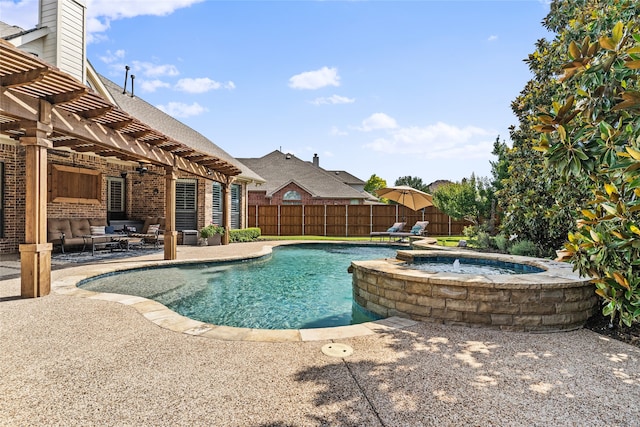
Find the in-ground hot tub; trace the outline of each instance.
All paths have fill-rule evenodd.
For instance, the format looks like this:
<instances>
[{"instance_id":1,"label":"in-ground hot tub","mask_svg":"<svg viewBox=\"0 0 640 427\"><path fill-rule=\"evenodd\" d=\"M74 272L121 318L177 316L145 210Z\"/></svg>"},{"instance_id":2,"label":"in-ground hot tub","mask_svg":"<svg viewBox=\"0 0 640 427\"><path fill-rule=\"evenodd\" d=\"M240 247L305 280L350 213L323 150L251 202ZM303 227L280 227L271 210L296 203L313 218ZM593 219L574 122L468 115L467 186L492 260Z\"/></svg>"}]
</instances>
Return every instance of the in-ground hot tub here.
<instances>
[{"instance_id":1,"label":"in-ground hot tub","mask_svg":"<svg viewBox=\"0 0 640 427\"><path fill-rule=\"evenodd\" d=\"M536 258L456 250L434 250L399 250L396 259L365 261L354 261L349 269L352 273L354 300L365 309L384 317L397 316L424 321L472 326L478 326L517 331L555 331L576 329L582 327L588 318L596 312L598 300L591 279L581 277L572 271L572 265ZM424 265L422 269L412 268L412 264L421 262L434 257L445 257L453 262L457 259L475 259L480 264L490 264L514 268L522 274L491 274L483 273L465 274L454 272L437 272Z\"/></svg>"}]
</instances>

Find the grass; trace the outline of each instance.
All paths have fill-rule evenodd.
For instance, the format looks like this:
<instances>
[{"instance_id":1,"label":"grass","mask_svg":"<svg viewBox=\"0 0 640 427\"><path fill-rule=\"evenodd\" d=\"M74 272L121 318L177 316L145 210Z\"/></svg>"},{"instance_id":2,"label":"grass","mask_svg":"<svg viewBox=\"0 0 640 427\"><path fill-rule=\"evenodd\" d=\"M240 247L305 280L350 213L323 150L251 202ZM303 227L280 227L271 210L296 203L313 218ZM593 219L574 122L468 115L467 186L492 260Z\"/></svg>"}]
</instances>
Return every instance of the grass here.
<instances>
[{"instance_id":1,"label":"grass","mask_svg":"<svg viewBox=\"0 0 640 427\"><path fill-rule=\"evenodd\" d=\"M465 239L465 237L463 236L443 236L439 237L436 237L437 241L438 241L438 245L444 246L448 246L457 247L459 241Z\"/></svg>"}]
</instances>

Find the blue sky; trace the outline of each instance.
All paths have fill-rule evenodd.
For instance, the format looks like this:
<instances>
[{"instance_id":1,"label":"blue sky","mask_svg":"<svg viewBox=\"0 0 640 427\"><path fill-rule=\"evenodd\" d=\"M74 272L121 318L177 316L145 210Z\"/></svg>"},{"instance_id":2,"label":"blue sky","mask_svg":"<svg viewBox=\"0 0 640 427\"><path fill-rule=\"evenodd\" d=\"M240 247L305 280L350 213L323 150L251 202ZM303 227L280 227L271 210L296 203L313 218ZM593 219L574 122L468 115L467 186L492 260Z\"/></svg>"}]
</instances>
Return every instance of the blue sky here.
<instances>
[{"instance_id":1,"label":"blue sky","mask_svg":"<svg viewBox=\"0 0 640 427\"><path fill-rule=\"evenodd\" d=\"M310 161L317 152L322 168L349 171L365 181L374 173L392 185L398 177L408 175L421 178L426 184L441 178L457 181L472 174L489 177L492 145L498 135L509 142L508 127L517 124L509 106L531 77L523 58L533 51L536 40L549 36L540 23L549 11L547 1L313 1L87 0L88 26L88 58L99 72L119 84L123 84L125 64L135 76L135 94L188 124L235 157L260 157L278 148ZM29 29L37 24L37 0L0 0L0 20Z\"/></svg>"}]
</instances>

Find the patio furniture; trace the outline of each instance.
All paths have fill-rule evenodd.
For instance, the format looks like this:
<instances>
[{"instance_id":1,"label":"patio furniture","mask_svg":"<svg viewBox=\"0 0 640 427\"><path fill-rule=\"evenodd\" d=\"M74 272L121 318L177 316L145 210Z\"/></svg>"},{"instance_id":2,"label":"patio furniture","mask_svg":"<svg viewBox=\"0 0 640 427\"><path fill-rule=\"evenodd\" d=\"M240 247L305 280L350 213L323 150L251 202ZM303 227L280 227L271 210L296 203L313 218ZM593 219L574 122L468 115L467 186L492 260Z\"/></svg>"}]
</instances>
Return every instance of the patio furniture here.
<instances>
[{"instance_id":1,"label":"patio furniture","mask_svg":"<svg viewBox=\"0 0 640 427\"><path fill-rule=\"evenodd\" d=\"M405 239L405 238L409 238L417 236L427 236L426 228L430 221L417 221L415 225L411 229L409 232L393 232L389 233L389 238L400 238L401 241Z\"/></svg>"},{"instance_id":2,"label":"patio furniture","mask_svg":"<svg viewBox=\"0 0 640 427\"><path fill-rule=\"evenodd\" d=\"M111 251L116 248L120 248L120 241L116 239L120 237L121 239L122 235L116 234L94 234L90 235L84 235L82 236L84 244L82 249L83 253L87 245L91 245L91 251L93 257L96 250L104 249L108 249Z\"/></svg>"},{"instance_id":3,"label":"patio furniture","mask_svg":"<svg viewBox=\"0 0 640 427\"><path fill-rule=\"evenodd\" d=\"M94 227L99 227L104 228L106 225L106 220L102 218L47 218L47 241L51 243L55 246L59 246L63 254L67 248L76 247L84 247L86 243L83 236L95 234L92 230L98 230ZM102 234L106 234L103 230Z\"/></svg>"},{"instance_id":4,"label":"patio furniture","mask_svg":"<svg viewBox=\"0 0 640 427\"><path fill-rule=\"evenodd\" d=\"M144 219L144 223L141 232L128 233L128 237L134 237L143 239L144 243L153 244L155 248L164 243L164 237L165 217L148 217Z\"/></svg>"},{"instance_id":5,"label":"patio furniture","mask_svg":"<svg viewBox=\"0 0 640 427\"><path fill-rule=\"evenodd\" d=\"M379 237L380 239L381 240L386 237L390 239L391 237L390 238L391 233L397 232L401 232L404 227L406 223L404 222L396 222L386 231L376 232L372 232L370 233L370 237L371 241L374 237Z\"/></svg>"}]
</instances>

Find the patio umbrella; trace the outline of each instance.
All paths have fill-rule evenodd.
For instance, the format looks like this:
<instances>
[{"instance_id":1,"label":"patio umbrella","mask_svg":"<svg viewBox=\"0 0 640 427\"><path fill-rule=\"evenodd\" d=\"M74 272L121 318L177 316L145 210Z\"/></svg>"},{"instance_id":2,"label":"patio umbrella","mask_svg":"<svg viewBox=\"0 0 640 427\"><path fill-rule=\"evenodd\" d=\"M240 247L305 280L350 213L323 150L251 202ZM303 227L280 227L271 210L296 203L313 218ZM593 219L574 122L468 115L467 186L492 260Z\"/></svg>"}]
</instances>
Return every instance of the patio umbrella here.
<instances>
[{"instance_id":1,"label":"patio umbrella","mask_svg":"<svg viewBox=\"0 0 640 427\"><path fill-rule=\"evenodd\" d=\"M433 206L432 200L432 196L429 194L408 186L397 186L393 187L389 187L380 189L375 191L377 196L386 198L394 201L415 211L429 206Z\"/></svg>"}]
</instances>

